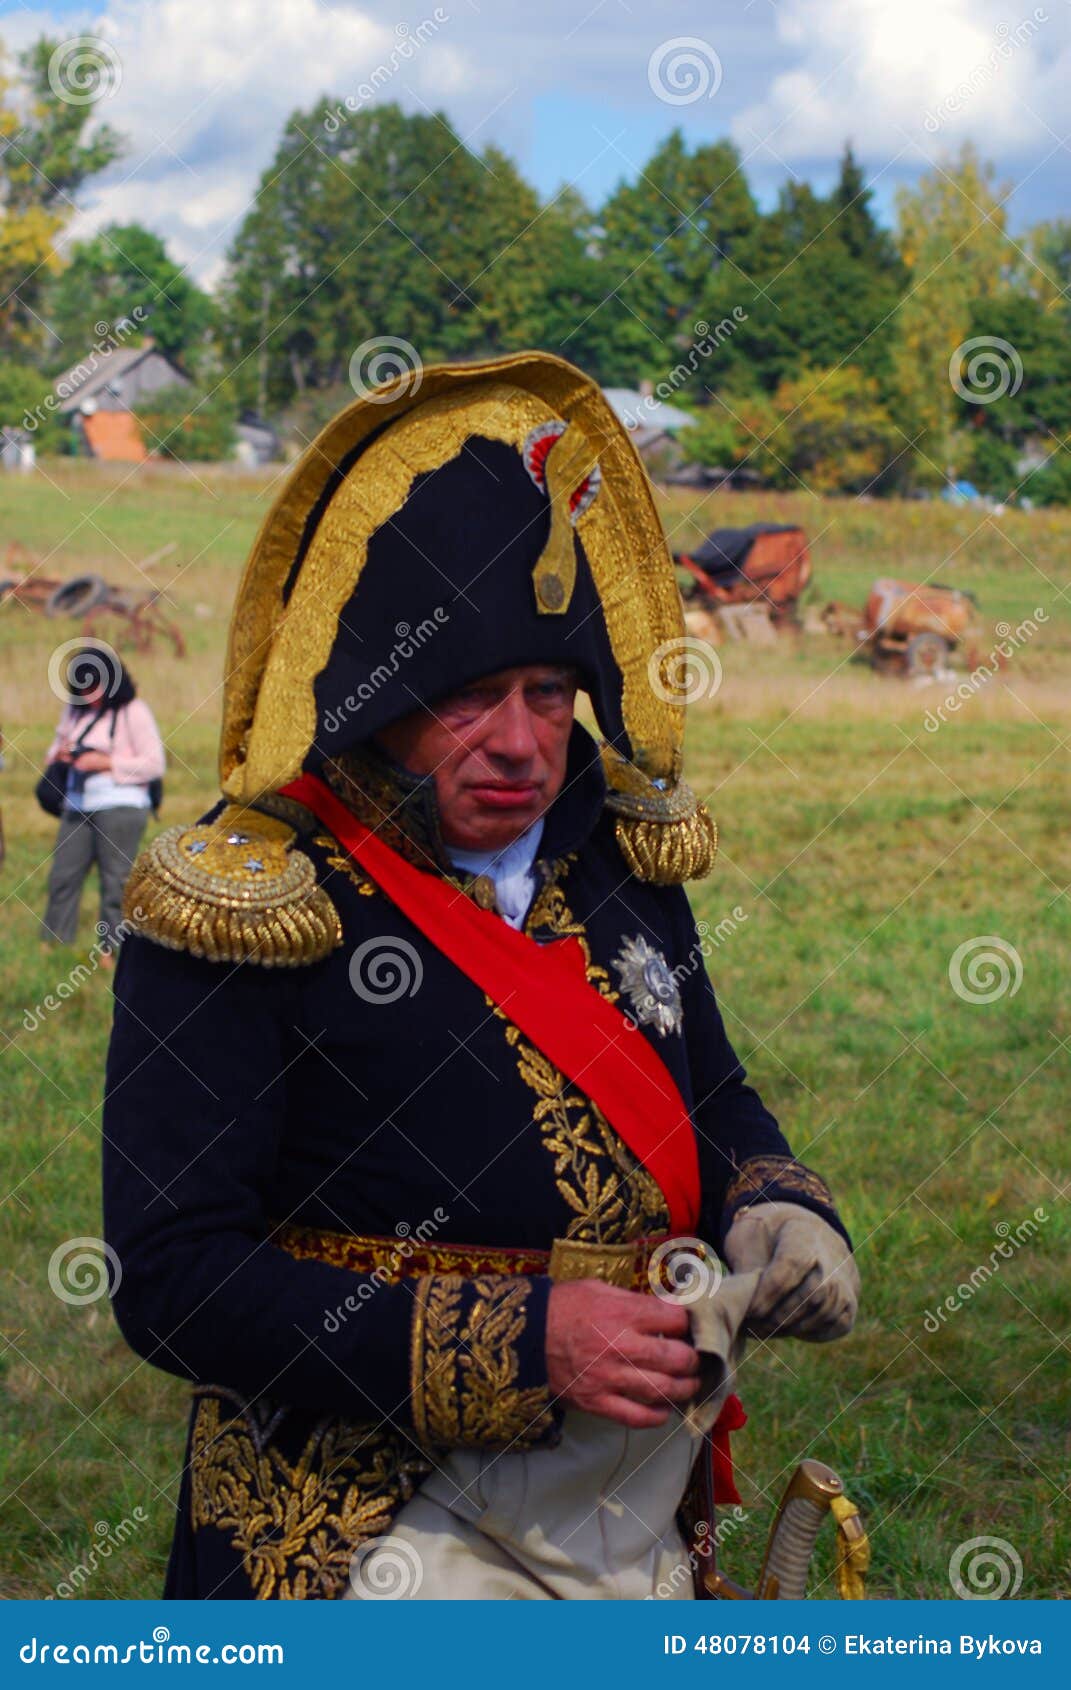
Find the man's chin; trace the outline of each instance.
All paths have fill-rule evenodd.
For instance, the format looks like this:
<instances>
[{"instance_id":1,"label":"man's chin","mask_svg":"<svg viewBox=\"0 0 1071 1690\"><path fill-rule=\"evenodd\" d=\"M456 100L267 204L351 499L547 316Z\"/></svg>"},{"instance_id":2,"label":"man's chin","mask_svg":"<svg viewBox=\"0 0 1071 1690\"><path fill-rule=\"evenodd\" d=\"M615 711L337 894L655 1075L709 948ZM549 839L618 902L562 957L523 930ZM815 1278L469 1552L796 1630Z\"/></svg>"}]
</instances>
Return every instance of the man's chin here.
<instances>
[{"instance_id":1,"label":"man's chin","mask_svg":"<svg viewBox=\"0 0 1071 1690\"><path fill-rule=\"evenodd\" d=\"M523 808L517 807L507 811L482 807L448 829L444 828L444 836L448 845L467 851L487 851L504 849L521 837L542 814L542 805L534 803Z\"/></svg>"}]
</instances>

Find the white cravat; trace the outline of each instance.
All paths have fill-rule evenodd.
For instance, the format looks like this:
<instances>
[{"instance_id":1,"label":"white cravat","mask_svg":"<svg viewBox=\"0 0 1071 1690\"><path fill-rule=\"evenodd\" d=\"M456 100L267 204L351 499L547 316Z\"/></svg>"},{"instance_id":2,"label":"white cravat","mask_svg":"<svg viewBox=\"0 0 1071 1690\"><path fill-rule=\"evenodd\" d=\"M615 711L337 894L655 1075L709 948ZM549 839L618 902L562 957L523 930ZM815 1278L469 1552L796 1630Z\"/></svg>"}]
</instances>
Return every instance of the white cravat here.
<instances>
[{"instance_id":1,"label":"white cravat","mask_svg":"<svg viewBox=\"0 0 1071 1690\"><path fill-rule=\"evenodd\" d=\"M543 818L539 817L516 841L496 851L468 851L446 846L454 866L474 875L485 875L493 881L498 910L510 926L521 929L536 888L536 878L533 868L543 831Z\"/></svg>"}]
</instances>

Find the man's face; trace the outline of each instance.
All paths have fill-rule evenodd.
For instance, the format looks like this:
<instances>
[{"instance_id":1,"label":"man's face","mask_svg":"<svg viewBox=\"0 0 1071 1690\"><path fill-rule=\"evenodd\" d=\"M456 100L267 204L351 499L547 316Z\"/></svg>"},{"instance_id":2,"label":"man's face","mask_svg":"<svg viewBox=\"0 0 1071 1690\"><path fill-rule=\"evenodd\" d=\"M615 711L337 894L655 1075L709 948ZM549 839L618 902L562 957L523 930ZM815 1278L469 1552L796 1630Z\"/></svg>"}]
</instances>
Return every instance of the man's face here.
<instances>
[{"instance_id":1,"label":"man's face","mask_svg":"<svg viewBox=\"0 0 1071 1690\"><path fill-rule=\"evenodd\" d=\"M576 689L575 673L565 666L531 665L504 670L476 681L429 708L420 709L389 725L376 737L392 758L415 775L433 774L445 843L467 850L499 850L514 841L548 808L563 786Z\"/></svg>"}]
</instances>

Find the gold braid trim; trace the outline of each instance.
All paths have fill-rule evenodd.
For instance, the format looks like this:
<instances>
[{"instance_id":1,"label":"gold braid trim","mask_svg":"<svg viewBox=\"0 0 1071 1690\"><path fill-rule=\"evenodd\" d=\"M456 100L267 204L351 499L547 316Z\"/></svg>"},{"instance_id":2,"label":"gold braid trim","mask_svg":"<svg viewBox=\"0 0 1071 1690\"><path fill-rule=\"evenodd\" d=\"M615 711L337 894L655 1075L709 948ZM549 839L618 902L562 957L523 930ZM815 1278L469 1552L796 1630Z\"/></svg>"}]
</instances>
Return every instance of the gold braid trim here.
<instances>
[{"instance_id":1,"label":"gold braid trim","mask_svg":"<svg viewBox=\"0 0 1071 1690\"><path fill-rule=\"evenodd\" d=\"M665 822L636 819L618 819L615 824L615 836L628 868L638 879L660 885L671 885L705 877L713 869L718 839L717 826L703 804L697 804L694 814L688 819Z\"/></svg>"},{"instance_id":2,"label":"gold braid trim","mask_svg":"<svg viewBox=\"0 0 1071 1690\"><path fill-rule=\"evenodd\" d=\"M835 1213L835 1205L830 1189L819 1175L791 1158L773 1155L761 1155L746 1160L730 1181L725 1194L723 1209L731 1211L756 1198L791 1201L793 1194L805 1195Z\"/></svg>"},{"instance_id":3,"label":"gold braid trim","mask_svg":"<svg viewBox=\"0 0 1071 1690\"><path fill-rule=\"evenodd\" d=\"M123 916L132 930L169 949L224 963L248 962L266 967L293 967L323 959L342 941L341 923L332 901L317 884L315 866L304 853L291 849L294 831L282 820L227 807L213 823L167 829L138 857L127 883Z\"/></svg>"},{"instance_id":4,"label":"gold braid trim","mask_svg":"<svg viewBox=\"0 0 1071 1690\"><path fill-rule=\"evenodd\" d=\"M607 807L615 817L615 838L630 870L640 880L665 885L706 877L714 866L718 836L716 823L677 771L672 778L652 780L638 767L604 743L601 751L608 785Z\"/></svg>"},{"instance_id":5,"label":"gold braid trim","mask_svg":"<svg viewBox=\"0 0 1071 1690\"><path fill-rule=\"evenodd\" d=\"M519 1077L537 1094L532 1121L539 1127L544 1147L553 1155L555 1186L571 1213L565 1236L570 1240L593 1244L614 1244L664 1232L670 1223L664 1196L653 1177L643 1168L594 1103L568 1081L544 1054L524 1039L503 1010L495 1009L506 1025L506 1041L516 1051ZM618 999L606 969L593 962L584 925L574 917L557 877L540 889L526 921L526 933L548 932L557 937L575 937L582 947L588 981L611 1003ZM557 864L560 877L567 873L571 858Z\"/></svg>"},{"instance_id":6,"label":"gold braid trim","mask_svg":"<svg viewBox=\"0 0 1071 1690\"><path fill-rule=\"evenodd\" d=\"M295 1460L287 1460L273 1436L273 1421L261 1425L256 1404L226 1413L226 1393L196 1393L190 1448L191 1522L194 1531L214 1530L224 1534L230 1547L239 1554L255 1598L293 1600L340 1597L347 1587L350 1560L360 1543L388 1532L393 1518L428 1472L428 1465L399 1434L387 1427L323 1420L311 1430Z\"/></svg>"},{"instance_id":7,"label":"gold braid trim","mask_svg":"<svg viewBox=\"0 0 1071 1690\"><path fill-rule=\"evenodd\" d=\"M418 1281L411 1333L411 1396L413 1420L418 1442L427 1448L460 1446L503 1447L535 1443L551 1426L550 1395L545 1384L521 1389L517 1382L521 1370L517 1342L524 1330L531 1283L529 1278L481 1275L470 1281L453 1274L427 1274Z\"/></svg>"},{"instance_id":8,"label":"gold braid trim","mask_svg":"<svg viewBox=\"0 0 1071 1690\"><path fill-rule=\"evenodd\" d=\"M570 502L574 490L596 470L596 448L586 438L577 422L571 422L551 448L546 465L546 485L551 504L551 521L548 539L532 573L538 614L565 614L571 601L576 582L576 558Z\"/></svg>"},{"instance_id":9,"label":"gold braid trim","mask_svg":"<svg viewBox=\"0 0 1071 1690\"><path fill-rule=\"evenodd\" d=\"M869 1541L857 1506L844 1495L832 1497L830 1508L837 1525L835 1580L839 1597L843 1600L864 1600L866 1595L866 1579L870 1566L871 1554Z\"/></svg>"},{"instance_id":10,"label":"gold braid trim","mask_svg":"<svg viewBox=\"0 0 1071 1690\"><path fill-rule=\"evenodd\" d=\"M650 486L628 432L615 417L598 386L567 363L545 354L525 353L473 365L425 366L417 392L411 383L385 387L341 413L306 450L262 524L239 588L229 637L220 774L229 797L250 800L299 773L316 729L314 684L333 647L340 615L363 572L370 537L402 507L417 476L451 461L472 435L503 441L520 451L533 428L550 420L577 424L599 465L601 490L575 521L604 614L621 686L621 709L632 753L653 777L668 777L679 758L686 694L671 675L656 694L650 682L650 654L683 637L680 596ZM355 446L384 424L391 425L368 448L332 494L308 546L288 603L282 597L309 518L339 465Z\"/></svg>"},{"instance_id":11,"label":"gold braid trim","mask_svg":"<svg viewBox=\"0 0 1071 1690\"><path fill-rule=\"evenodd\" d=\"M360 745L324 764L323 777L348 809L400 856L423 870L449 870L451 865L439 832L437 811L427 778L410 777L371 746Z\"/></svg>"}]
</instances>

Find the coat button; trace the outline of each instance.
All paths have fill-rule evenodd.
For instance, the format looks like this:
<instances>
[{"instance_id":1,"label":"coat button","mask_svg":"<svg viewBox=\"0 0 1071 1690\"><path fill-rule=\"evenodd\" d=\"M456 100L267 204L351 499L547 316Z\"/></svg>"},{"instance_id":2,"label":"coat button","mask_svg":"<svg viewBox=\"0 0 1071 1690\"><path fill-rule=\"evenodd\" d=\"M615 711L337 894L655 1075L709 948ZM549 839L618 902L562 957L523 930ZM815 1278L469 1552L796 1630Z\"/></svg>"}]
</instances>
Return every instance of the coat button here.
<instances>
[{"instance_id":1,"label":"coat button","mask_svg":"<svg viewBox=\"0 0 1071 1690\"><path fill-rule=\"evenodd\" d=\"M494 910L496 906L496 895L494 881L490 876L481 874L474 880L471 891L477 904L483 910Z\"/></svg>"}]
</instances>

